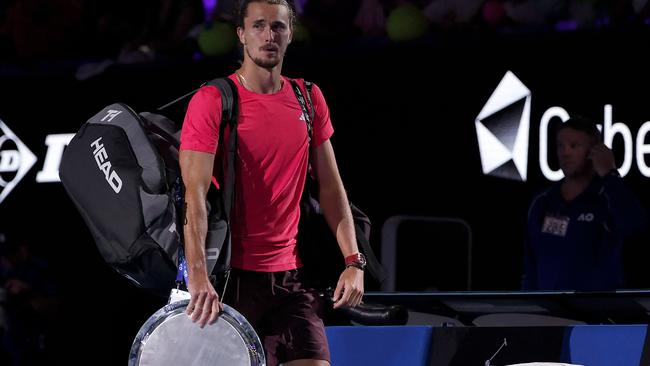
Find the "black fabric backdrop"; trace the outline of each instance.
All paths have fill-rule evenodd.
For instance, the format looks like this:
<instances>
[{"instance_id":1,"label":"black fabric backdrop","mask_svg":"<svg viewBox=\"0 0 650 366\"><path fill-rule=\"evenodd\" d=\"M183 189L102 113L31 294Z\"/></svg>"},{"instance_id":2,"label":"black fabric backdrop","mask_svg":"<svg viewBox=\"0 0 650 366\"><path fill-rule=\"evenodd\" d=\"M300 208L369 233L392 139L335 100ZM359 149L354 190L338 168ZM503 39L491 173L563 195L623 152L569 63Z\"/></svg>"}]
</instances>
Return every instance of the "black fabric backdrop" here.
<instances>
[{"instance_id":1,"label":"black fabric backdrop","mask_svg":"<svg viewBox=\"0 0 650 366\"><path fill-rule=\"evenodd\" d=\"M520 283L523 231L528 205L534 194L551 183L542 177L538 164L538 127L541 116L551 106L561 106L571 113L580 113L602 121L604 104L613 105L614 122L625 122L635 138L638 129L650 116L645 89L649 82L646 32L622 32L491 35L461 34L431 37L414 43L395 44L384 41L346 44L315 48L297 45L288 51L284 74L314 81L321 87L329 104L335 131L333 142L344 182L352 200L369 215L374 224L372 245L379 251L379 234L382 223L391 216L400 214L462 218L470 224L474 237L473 289L516 290ZM0 232L6 232L8 238L25 237L50 262L62 301L61 316L57 317L52 352L63 358L74 358L78 348L107 358L107 365L125 362L131 342L142 322L163 303L137 290L103 264L90 235L60 183L37 183L34 176L42 168L46 150L45 135L76 132L82 123L106 105L122 101L137 111L150 111L214 77L230 73L236 66L234 58L220 60L113 66L103 74L82 82L74 79L72 70L10 72L3 70L0 87L0 118L39 158L36 164L0 205ZM482 175L474 120L507 70L512 71L532 91L528 182L511 181ZM423 230L403 236L398 249L398 290L421 290L428 288L462 291L464 282L441 276L465 265L463 257L446 257L442 238ZM642 270L647 254L647 233L632 241L626 252L631 287L649 287L650 280ZM640 174L634 161L626 180L646 207L650 207L647 179ZM613 146L620 164L623 144L618 136ZM2 172L4 180L12 180L12 172ZM172 112L180 120L183 110Z\"/></svg>"}]
</instances>

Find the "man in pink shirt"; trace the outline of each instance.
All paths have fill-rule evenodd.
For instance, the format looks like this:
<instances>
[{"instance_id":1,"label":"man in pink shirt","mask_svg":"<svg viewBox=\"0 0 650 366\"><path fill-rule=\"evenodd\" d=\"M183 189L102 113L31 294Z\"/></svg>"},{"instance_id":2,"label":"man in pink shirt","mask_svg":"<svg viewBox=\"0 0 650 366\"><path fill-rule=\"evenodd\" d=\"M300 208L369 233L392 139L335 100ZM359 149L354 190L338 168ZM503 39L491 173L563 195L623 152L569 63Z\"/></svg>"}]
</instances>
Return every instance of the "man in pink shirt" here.
<instances>
[{"instance_id":1,"label":"man in pink shirt","mask_svg":"<svg viewBox=\"0 0 650 366\"><path fill-rule=\"evenodd\" d=\"M334 307L357 307L363 295L363 268L366 262L357 247L352 217L329 138L333 133L328 107L319 88L314 85L311 95L313 102L313 129L310 143L304 116L289 79L281 75L283 57L292 37L294 13L285 0L248 0L241 3L237 34L243 46L244 59L241 68L228 77L235 82L239 96L238 141L235 168L235 202L232 214L232 272L224 301L242 313L254 327L262 340L269 365L329 365L329 353L317 294L305 281L296 244L300 210L299 205L306 180L309 160L319 183L319 200L326 219L337 239L347 265L340 277L334 293ZM222 158L222 149L218 146L221 117L221 98L217 87L207 86L200 89L190 102L182 130L180 162L186 193L185 251L188 264L188 288L192 296L186 312L202 327L216 320L222 306L219 298L208 277L204 245L207 231L207 217L205 198L210 184L217 184L216 173ZM226 128L223 145L227 146L228 133Z\"/></svg>"}]
</instances>

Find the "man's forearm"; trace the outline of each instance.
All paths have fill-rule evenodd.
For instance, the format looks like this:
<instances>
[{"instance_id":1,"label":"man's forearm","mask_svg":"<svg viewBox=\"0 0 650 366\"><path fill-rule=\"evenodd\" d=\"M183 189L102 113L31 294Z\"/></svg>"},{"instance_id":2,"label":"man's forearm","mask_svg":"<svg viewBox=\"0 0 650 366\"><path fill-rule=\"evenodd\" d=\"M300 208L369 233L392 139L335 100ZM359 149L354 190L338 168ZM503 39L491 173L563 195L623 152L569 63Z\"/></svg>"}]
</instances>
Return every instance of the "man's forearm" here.
<instances>
[{"instance_id":1,"label":"man's forearm","mask_svg":"<svg viewBox=\"0 0 650 366\"><path fill-rule=\"evenodd\" d=\"M191 277L204 274L207 275L206 266L206 262L204 245L207 233L207 211L202 199L200 200L190 194L186 194L185 221L184 229L185 249L185 253L188 266L188 275Z\"/></svg>"},{"instance_id":2,"label":"man's forearm","mask_svg":"<svg viewBox=\"0 0 650 366\"><path fill-rule=\"evenodd\" d=\"M353 219L348 201L344 190L341 188L339 189L325 190L321 189L319 193L320 204L327 222L331 229L335 234L338 243L344 257L358 252L358 247L356 241L355 231Z\"/></svg>"}]
</instances>

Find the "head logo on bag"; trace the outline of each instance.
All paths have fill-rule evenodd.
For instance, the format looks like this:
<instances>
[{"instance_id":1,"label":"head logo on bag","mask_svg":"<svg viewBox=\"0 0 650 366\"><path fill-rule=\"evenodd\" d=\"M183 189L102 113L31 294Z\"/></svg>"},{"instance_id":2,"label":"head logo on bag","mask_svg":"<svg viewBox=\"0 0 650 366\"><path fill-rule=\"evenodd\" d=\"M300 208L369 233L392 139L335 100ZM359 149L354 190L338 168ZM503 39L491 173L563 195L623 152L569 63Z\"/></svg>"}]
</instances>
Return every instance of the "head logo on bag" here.
<instances>
[{"instance_id":1,"label":"head logo on bag","mask_svg":"<svg viewBox=\"0 0 650 366\"><path fill-rule=\"evenodd\" d=\"M111 170L112 165L108 159L108 155L104 146L101 142L102 137L100 137L91 143L91 147L94 148L93 155L99 169L105 176L106 180L115 193L119 193L122 187L122 181L118 174L117 174L115 170Z\"/></svg>"}]
</instances>

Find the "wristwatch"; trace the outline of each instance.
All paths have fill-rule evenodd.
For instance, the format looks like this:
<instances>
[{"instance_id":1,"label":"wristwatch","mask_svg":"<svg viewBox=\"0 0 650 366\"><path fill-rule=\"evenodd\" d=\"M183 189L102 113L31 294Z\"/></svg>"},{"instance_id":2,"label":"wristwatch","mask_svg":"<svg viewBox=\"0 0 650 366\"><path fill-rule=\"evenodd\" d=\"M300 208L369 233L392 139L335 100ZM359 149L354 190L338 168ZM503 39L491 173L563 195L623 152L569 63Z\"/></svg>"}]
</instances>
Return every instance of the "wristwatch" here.
<instances>
[{"instance_id":1,"label":"wristwatch","mask_svg":"<svg viewBox=\"0 0 650 366\"><path fill-rule=\"evenodd\" d=\"M345 262L346 268L349 267L354 267L359 269L363 271L364 270L367 263L365 256L361 253L356 253L345 257Z\"/></svg>"}]
</instances>

